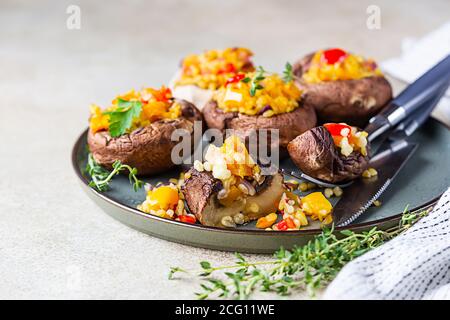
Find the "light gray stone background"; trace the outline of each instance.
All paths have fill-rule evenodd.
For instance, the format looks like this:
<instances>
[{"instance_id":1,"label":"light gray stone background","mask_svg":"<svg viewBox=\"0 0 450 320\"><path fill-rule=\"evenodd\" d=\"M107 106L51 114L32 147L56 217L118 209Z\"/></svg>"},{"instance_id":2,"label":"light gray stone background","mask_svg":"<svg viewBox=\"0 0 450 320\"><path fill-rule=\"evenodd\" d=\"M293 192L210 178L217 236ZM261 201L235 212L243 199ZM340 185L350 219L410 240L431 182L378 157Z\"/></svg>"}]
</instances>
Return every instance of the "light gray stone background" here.
<instances>
[{"instance_id":1,"label":"light gray stone background","mask_svg":"<svg viewBox=\"0 0 450 320\"><path fill-rule=\"evenodd\" d=\"M0 5L0 147L0 298L69 298L108 299L131 298L190 299L199 286L194 280L167 281L169 266L196 267L200 260L210 260L214 265L234 262L233 254L193 248L146 236L115 221L94 205L81 190L70 165L70 152L75 139L87 125L88 107L92 101L104 106L117 94L132 88L167 84L182 56L206 49L240 45L254 49L256 63L281 72L286 61L291 61L317 48L339 46L381 60L399 55L401 39L408 36L420 37L449 19L450 5L449 0L409 1L258 1L254 0L194 1L12 1L1 0ZM366 8L370 3L381 7L382 21L381 30L367 30L366 25ZM66 9L71 3L81 7L81 30L66 29ZM304 292L297 292L291 298L305 298ZM252 256L251 259L267 259L267 256ZM269 298L273 295L257 295L262 298ZM394 82L397 91L402 85Z\"/></svg>"}]
</instances>

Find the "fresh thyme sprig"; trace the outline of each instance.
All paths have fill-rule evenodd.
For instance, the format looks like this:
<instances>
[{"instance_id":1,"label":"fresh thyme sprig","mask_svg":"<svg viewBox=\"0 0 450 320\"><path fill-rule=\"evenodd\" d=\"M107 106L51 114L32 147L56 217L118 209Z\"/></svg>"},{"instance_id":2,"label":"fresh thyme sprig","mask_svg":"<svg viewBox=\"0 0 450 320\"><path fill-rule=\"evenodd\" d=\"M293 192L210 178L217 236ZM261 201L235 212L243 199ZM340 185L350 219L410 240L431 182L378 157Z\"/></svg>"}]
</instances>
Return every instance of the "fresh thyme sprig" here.
<instances>
[{"instance_id":1,"label":"fresh thyme sprig","mask_svg":"<svg viewBox=\"0 0 450 320\"><path fill-rule=\"evenodd\" d=\"M251 78L247 77L241 80L242 82L246 83L251 82L250 93L251 97L255 96L257 90L263 89L263 87L260 83L261 81L265 79L265 74L268 72L261 66L259 66L256 73L253 78Z\"/></svg>"},{"instance_id":2,"label":"fresh thyme sprig","mask_svg":"<svg viewBox=\"0 0 450 320\"><path fill-rule=\"evenodd\" d=\"M203 281L200 292L196 293L198 299L217 298L228 298L247 299L254 291L275 292L281 295L288 295L295 289L305 289L313 296L316 290L323 287L333 279L345 264L389 240L410 228L414 223L429 212L428 210L409 213L405 211L399 225L387 230L380 230L376 228L364 232L358 233L348 230L341 231L340 234L335 234L333 228L324 230L320 234L303 246L294 247L291 251L282 248L275 252L274 259L266 261L249 262L240 254L236 254L237 259L236 264L214 267L207 261L200 262L201 270L196 272ZM174 275L180 272L190 273L176 266L169 272L169 279L173 279ZM213 277L212 273L222 272L220 278ZM225 270L235 270L230 272Z\"/></svg>"},{"instance_id":3,"label":"fresh thyme sprig","mask_svg":"<svg viewBox=\"0 0 450 320\"><path fill-rule=\"evenodd\" d=\"M288 61L285 66L285 70L283 72L283 81L286 83L291 82L293 79L294 78L292 66Z\"/></svg>"},{"instance_id":4,"label":"fresh thyme sprig","mask_svg":"<svg viewBox=\"0 0 450 320\"><path fill-rule=\"evenodd\" d=\"M94 188L101 192L109 190L109 184L111 180L114 176L119 174L123 170L129 170L129 180L133 187L134 191L136 191L142 187L143 182L137 178L137 169L130 166L122 164L120 161L116 160L112 165L113 169L111 172L107 170L98 164L94 159L92 153L89 153L86 168L87 173L90 175L92 179L88 185Z\"/></svg>"}]
</instances>

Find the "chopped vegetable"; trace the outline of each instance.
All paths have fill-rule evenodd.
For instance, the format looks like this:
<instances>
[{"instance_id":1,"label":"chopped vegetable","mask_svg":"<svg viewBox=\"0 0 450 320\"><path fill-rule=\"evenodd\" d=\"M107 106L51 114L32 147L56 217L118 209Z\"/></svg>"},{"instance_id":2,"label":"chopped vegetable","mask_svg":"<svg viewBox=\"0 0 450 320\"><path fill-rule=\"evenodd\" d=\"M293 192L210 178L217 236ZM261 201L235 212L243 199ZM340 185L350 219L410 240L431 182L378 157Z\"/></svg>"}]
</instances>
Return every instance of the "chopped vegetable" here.
<instances>
[{"instance_id":1,"label":"chopped vegetable","mask_svg":"<svg viewBox=\"0 0 450 320\"><path fill-rule=\"evenodd\" d=\"M318 83L324 81L348 80L355 79L359 79L372 76L382 76L382 73L372 59L364 59L363 57L345 52L344 50L335 48L335 49L317 51L312 58L309 69L303 75L304 80L309 83Z\"/></svg>"},{"instance_id":2,"label":"chopped vegetable","mask_svg":"<svg viewBox=\"0 0 450 320\"><path fill-rule=\"evenodd\" d=\"M327 198L331 198L334 194L333 189L329 188L325 188L324 193L325 197Z\"/></svg>"},{"instance_id":3,"label":"chopped vegetable","mask_svg":"<svg viewBox=\"0 0 450 320\"><path fill-rule=\"evenodd\" d=\"M377 173L376 169L372 168L369 168L363 172L362 175L363 178L370 178L374 177L378 175L378 171Z\"/></svg>"},{"instance_id":4,"label":"chopped vegetable","mask_svg":"<svg viewBox=\"0 0 450 320\"><path fill-rule=\"evenodd\" d=\"M330 133L333 136L345 136L341 133L346 133L347 131L347 137L350 133L351 135L351 127L348 125L340 123L327 123L323 125Z\"/></svg>"},{"instance_id":5,"label":"chopped vegetable","mask_svg":"<svg viewBox=\"0 0 450 320\"><path fill-rule=\"evenodd\" d=\"M204 89L215 90L225 85L230 78L234 77L237 73L250 72L254 70L253 64L250 59L254 55L248 48L228 48L224 50L210 50L200 54L189 55L183 59L180 79L176 82L176 86L185 85L194 85Z\"/></svg>"},{"instance_id":6,"label":"chopped vegetable","mask_svg":"<svg viewBox=\"0 0 450 320\"><path fill-rule=\"evenodd\" d=\"M248 115L262 115L265 117L270 117L274 115L290 112L299 107L299 102L302 92L293 81L285 82L278 74L268 74L261 66L256 73L247 73L245 78L237 82L230 82L226 87L222 87L215 93L214 100L217 101L218 107L225 112L237 112Z\"/></svg>"},{"instance_id":7,"label":"chopped vegetable","mask_svg":"<svg viewBox=\"0 0 450 320\"><path fill-rule=\"evenodd\" d=\"M196 219L195 216L191 215L182 215L180 216L179 217L179 221L187 223L194 224L196 223Z\"/></svg>"},{"instance_id":8,"label":"chopped vegetable","mask_svg":"<svg viewBox=\"0 0 450 320\"><path fill-rule=\"evenodd\" d=\"M264 229L268 228L274 224L277 219L277 214L275 213L271 213L263 217L258 219L256 225L257 228Z\"/></svg>"},{"instance_id":9,"label":"chopped vegetable","mask_svg":"<svg viewBox=\"0 0 450 320\"><path fill-rule=\"evenodd\" d=\"M226 81L225 86L228 86L229 84L236 83L240 81L245 78L245 74L241 73L239 74L238 74L230 78Z\"/></svg>"},{"instance_id":10,"label":"chopped vegetable","mask_svg":"<svg viewBox=\"0 0 450 320\"><path fill-rule=\"evenodd\" d=\"M340 148L341 153L345 156L349 156L354 150L359 151L363 156L367 156L367 139L368 133L364 131L358 131L356 127L352 127L346 124L342 123L327 123L323 125L330 133L333 139L335 145Z\"/></svg>"},{"instance_id":11,"label":"chopped vegetable","mask_svg":"<svg viewBox=\"0 0 450 320\"><path fill-rule=\"evenodd\" d=\"M91 105L91 115L89 123L90 123L90 128L92 131L94 133L105 130L108 130L110 118L109 115L102 113L101 109L99 106L95 105Z\"/></svg>"},{"instance_id":12,"label":"chopped vegetable","mask_svg":"<svg viewBox=\"0 0 450 320\"><path fill-rule=\"evenodd\" d=\"M334 64L338 62L340 62L345 58L347 54L344 50L337 48L333 49L325 50L323 53L323 57L326 63L329 64Z\"/></svg>"},{"instance_id":13,"label":"chopped vegetable","mask_svg":"<svg viewBox=\"0 0 450 320\"><path fill-rule=\"evenodd\" d=\"M177 182L177 184L164 185L154 188L149 187L147 193L146 200L141 204L137 206L138 209L146 213L169 219L175 220L192 224L197 222L195 216L187 213L180 189L181 185L184 180L184 176L180 176L180 178Z\"/></svg>"},{"instance_id":14,"label":"chopped vegetable","mask_svg":"<svg viewBox=\"0 0 450 320\"><path fill-rule=\"evenodd\" d=\"M306 214L311 216L316 217L322 222L331 212L333 208L331 204L321 192L314 192L309 194L301 199L302 207Z\"/></svg>"},{"instance_id":15,"label":"chopped vegetable","mask_svg":"<svg viewBox=\"0 0 450 320\"><path fill-rule=\"evenodd\" d=\"M337 186L333 188L333 192L336 197L341 197L343 193L342 187L341 189L339 186Z\"/></svg>"},{"instance_id":16,"label":"chopped vegetable","mask_svg":"<svg viewBox=\"0 0 450 320\"><path fill-rule=\"evenodd\" d=\"M111 137L118 137L135 129L146 126L155 121L167 119L175 119L181 117L181 106L172 99L172 94L170 89L163 86L160 89L146 88L138 92L132 90L123 95L119 96L112 101L112 105L103 111L96 105L91 105L91 110L90 127L93 133L105 130L109 130Z\"/></svg>"},{"instance_id":17,"label":"chopped vegetable","mask_svg":"<svg viewBox=\"0 0 450 320\"><path fill-rule=\"evenodd\" d=\"M283 220L279 222L275 225L274 225L273 229L279 231L286 231L288 228L287 222L284 220Z\"/></svg>"},{"instance_id":18,"label":"chopped vegetable","mask_svg":"<svg viewBox=\"0 0 450 320\"><path fill-rule=\"evenodd\" d=\"M158 206L158 209L168 210L169 209L173 209L177 206L179 198L177 189L169 186L162 186L158 188L157 188L152 191L150 191L148 195L151 199L156 201Z\"/></svg>"}]
</instances>

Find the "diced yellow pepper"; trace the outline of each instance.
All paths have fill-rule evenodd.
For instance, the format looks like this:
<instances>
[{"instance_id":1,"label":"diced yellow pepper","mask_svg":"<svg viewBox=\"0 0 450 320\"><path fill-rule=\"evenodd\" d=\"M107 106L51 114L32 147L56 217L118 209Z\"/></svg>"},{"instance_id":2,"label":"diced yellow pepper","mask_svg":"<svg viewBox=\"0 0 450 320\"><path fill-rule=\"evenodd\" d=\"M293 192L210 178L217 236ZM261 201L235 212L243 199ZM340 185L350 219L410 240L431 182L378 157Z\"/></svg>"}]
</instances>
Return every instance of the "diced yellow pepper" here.
<instances>
[{"instance_id":1,"label":"diced yellow pepper","mask_svg":"<svg viewBox=\"0 0 450 320\"><path fill-rule=\"evenodd\" d=\"M265 229L273 225L277 219L277 214L275 213L271 213L263 217L258 219L256 225L256 227L261 229Z\"/></svg>"},{"instance_id":2,"label":"diced yellow pepper","mask_svg":"<svg viewBox=\"0 0 450 320\"><path fill-rule=\"evenodd\" d=\"M168 186L162 186L160 187L155 189L151 191L149 191L148 196L150 199L156 201L159 208L164 210L173 209L177 206L179 198L178 193L178 192L175 188Z\"/></svg>"},{"instance_id":3,"label":"diced yellow pepper","mask_svg":"<svg viewBox=\"0 0 450 320\"><path fill-rule=\"evenodd\" d=\"M303 207L303 210L310 214L313 214L319 217L324 217L332 211L332 206L325 196L320 192L314 192L306 196L301 199Z\"/></svg>"},{"instance_id":4,"label":"diced yellow pepper","mask_svg":"<svg viewBox=\"0 0 450 320\"><path fill-rule=\"evenodd\" d=\"M91 105L90 109L91 109L90 127L93 133L95 133L104 130L108 130L109 126L109 115L107 115L103 114L100 107L96 105Z\"/></svg>"}]
</instances>

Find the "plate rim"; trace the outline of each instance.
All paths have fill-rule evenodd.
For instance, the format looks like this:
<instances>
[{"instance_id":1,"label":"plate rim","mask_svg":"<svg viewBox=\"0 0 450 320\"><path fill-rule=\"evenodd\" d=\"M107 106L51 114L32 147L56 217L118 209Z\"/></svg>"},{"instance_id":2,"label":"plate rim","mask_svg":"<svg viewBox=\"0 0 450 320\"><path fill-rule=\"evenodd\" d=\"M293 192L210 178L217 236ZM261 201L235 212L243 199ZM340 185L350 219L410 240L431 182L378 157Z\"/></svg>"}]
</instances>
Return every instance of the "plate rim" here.
<instances>
[{"instance_id":1,"label":"plate rim","mask_svg":"<svg viewBox=\"0 0 450 320\"><path fill-rule=\"evenodd\" d=\"M164 218L144 213L135 208L119 202L90 187L88 182L78 166L77 153L84 136L87 135L89 128L86 128L76 139L75 143L72 148L71 155L71 160L73 169L80 182L84 184L93 194L104 201L130 213L144 218L169 224L173 224L181 227L200 230L204 231L226 233L231 234L245 234L261 236L275 236L288 237L306 235L316 235L321 233L323 229L312 229L294 230L286 232L260 230L240 229L227 229L210 226L206 226L199 224L191 224L179 221ZM333 231L352 230L361 230L399 221L403 213L401 212L388 217L367 222L359 223L347 226L338 227L334 227ZM430 207L439 200L443 193L436 197L420 205L409 210L414 211ZM439 120L434 118L429 118L439 123L450 130L450 126Z\"/></svg>"}]
</instances>

